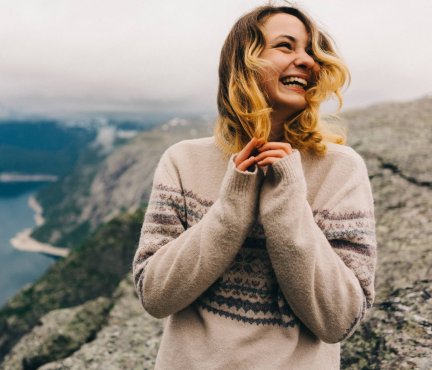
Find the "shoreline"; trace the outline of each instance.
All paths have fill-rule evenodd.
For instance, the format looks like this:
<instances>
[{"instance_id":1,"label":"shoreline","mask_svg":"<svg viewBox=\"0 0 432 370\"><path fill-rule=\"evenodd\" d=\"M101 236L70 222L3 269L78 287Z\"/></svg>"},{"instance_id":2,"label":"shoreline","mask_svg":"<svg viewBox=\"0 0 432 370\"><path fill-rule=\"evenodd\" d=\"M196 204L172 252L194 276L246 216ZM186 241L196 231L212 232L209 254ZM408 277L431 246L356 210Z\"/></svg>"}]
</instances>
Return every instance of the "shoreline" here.
<instances>
[{"instance_id":1,"label":"shoreline","mask_svg":"<svg viewBox=\"0 0 432 370\"><path fill-rule=\"evenodd\" d=\"M44 224L45 220L42 215L43 213L43 209L39 203L38 203L36 199L33 195L29 197L28 202L29 207L34 211L34 218L36 225L37 226L41 226Z\"/></svg>"},{"instance_id":2,"label":"shoreline","mask_svg":"<svg viewBox=\"0 0 432 370\"><path fill-rule=\"evenodd\" d=\"M66 257L69 253L69 249L65 248L56 247L49 244L40 242L34 239L30 236L32 231L30 227L17 233L14 237L10 239L10 242L14 248L21 251L42 253L58 257Z\"/></svg>"},{"instance_id":3,"label":"shoreline","mask_svg":"<svg viewBox=\"0 0 432 370\"><path fill-rule=\"evenodd\" d=\"M17 182L53 182L58 181L58 176L53 175L41 174L31 174L11 173L0 173L0 182L8 183Z\"/></svg>"},{"instance_id":4,"label":"shoreline","mask_svg":"<svg viewBox=\"0 0 432 370\"><path fill-rule=\"evenodd\" d=\"M30 236L34 228L27 228L21 231L20 231L13 237L10 240L11 245L16 249L22 251L36 253L42 253L57 257L66 257L69 253L69 249L57 247L49 244L40 242ZM36 226L42 226L45 221L42 215L43 213L43 209L34 196L30 196L28 200L28 204L30 208L34 211L34 218Z\"/></svg>"}]
</instances>

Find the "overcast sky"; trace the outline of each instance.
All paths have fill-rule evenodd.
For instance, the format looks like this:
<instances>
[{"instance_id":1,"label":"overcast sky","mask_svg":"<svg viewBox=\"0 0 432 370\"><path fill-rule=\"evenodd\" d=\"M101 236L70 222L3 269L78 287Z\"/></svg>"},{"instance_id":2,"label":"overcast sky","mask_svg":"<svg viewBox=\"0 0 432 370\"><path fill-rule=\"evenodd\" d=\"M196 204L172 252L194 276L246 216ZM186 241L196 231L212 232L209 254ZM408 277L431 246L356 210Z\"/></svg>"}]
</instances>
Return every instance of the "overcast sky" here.
<instances>
[{"instance_id":1,"label":"overcast sky","mask_svg":"<svg viewBox=\"0 0 432 370\"><path fill-rule=\"evenodd\" d=\"M218 58L224 39L237 18L255 6L267 2L251 0L225 0L211 1L193 0L171 1L149 0L0 0L0 116L13 112L34 113L83 112L158 112L215 111ZM345 108L360 107L376 102L413 99L432 93L432 2L428 0L414 0L403 3L392 0L304 0L296 2L310 13L334 38L341 53L352 71L352 83L345 95Z\"/></svg>"}]
</instances>

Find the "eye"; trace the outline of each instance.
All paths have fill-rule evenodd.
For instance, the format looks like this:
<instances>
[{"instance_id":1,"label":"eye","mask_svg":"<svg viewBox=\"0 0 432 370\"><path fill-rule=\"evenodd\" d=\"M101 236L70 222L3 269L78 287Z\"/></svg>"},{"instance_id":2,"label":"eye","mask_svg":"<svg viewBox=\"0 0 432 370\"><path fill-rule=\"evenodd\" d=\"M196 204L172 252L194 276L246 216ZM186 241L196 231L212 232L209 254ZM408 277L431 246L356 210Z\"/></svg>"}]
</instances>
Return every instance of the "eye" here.
<instances>
[{"instance_id":1,"label":"eye","mask_svg":"<svg viewBox=\"0 0 432 370\"><path fill-rule=\"evenodd\" d=\"M280 43L275 46L278 48L285 48L291 51L293 50L293 48L292 44L291 44L287 42L282 42L284 43Z\"/></svg>"}]
</instances>

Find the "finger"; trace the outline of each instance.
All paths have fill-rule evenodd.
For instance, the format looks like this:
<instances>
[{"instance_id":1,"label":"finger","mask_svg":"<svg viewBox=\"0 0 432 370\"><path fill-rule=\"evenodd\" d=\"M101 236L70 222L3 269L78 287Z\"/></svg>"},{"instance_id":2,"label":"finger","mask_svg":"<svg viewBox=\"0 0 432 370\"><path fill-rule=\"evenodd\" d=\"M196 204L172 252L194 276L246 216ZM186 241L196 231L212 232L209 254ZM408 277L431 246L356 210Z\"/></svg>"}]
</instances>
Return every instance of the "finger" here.
<instances>
[{"instance_id":1,"label":"finger","mask_svg":"<svg viewBox=\"0 0 432 370\"><path fill-rule=\"evenodd\" d=\"M268 142L257 149L261 152L266 150L275 149L281 149L288 153L289 155L292 151L292 148L290 144L285 142Z\"/></svg>"},{"instance_id":2,"label":"finger","mask_svg":"<svg viewBox=\"0 0 432 370\"><path fill-rule=\"evenodd\" d=\"M257 164L261 167L274 164L276 162L281 159L279 158L271 157L267 157L269 158L266 158L261 161L257 162Z\"/></svg>"},{"instance_id":3,"label":"finger","mask_svg":"<svg viewBox=\"0 0 432 370\"><path fill-rule=\"evenodd\" d=\"M258 148L265 144L265 140L260 138L261 139L257 139L256 146Z\"/></svg>"},{"instance_id":4,"label":"finger","mask_svg":"<svg viewBox=\"0 0 432 370\"><path fill-rule=\"evenodd\" d=\"M268 157L276 157L281 158L287 155L287 154L284 150L280 149L276 149L278 150L269 150L262 152L257 156L256 155L256 160L257 162L262 160Z\"/></svg>"},{"instance_id":5,"label":"finger","mask_svg":"<svg viewBox=\"0 0 432 370\"><path fill-rule=\"evenodd\" d=\"M280 149L284 150L287 154L291 154L292 152L292 148L290 144L285 142L269 142L265 144L258 148L258 151L261 152L268 150L275 149Z\"/></svg>"},{"instance_id":6,"label":"finger","mask_svg":"<svg viewBox=\"0 0 432 370\"><path fill-rule=\"evenodd\" d=\"M241 170L239 171L244 171L248 169L248 167L249 167L256 163L254 162L257 160L253 156L249 158L242 162L238 165L237 164L237 169Z\"/></svg>"},{"instance_id":7,"label":"finger","mask_svg":"<svg viewBox=\"0 0 432 370\"><path fill-rule=\"evenodd\" d=\"M237 155L235 161L236 165L237 165L241 163L248 158L253 150L256 146L257 140L256 138L252 138L246 145Z\"/></svg>"}]
</instances>

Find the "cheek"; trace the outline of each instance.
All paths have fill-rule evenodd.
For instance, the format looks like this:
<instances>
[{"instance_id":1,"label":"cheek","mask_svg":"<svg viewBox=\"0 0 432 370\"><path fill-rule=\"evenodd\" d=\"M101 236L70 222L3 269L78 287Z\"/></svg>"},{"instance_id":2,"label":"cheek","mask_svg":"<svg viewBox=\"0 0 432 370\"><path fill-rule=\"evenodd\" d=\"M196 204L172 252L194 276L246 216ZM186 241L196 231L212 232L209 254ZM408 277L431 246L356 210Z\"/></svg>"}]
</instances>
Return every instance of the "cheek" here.
<instances>
[{"instance_id":1,"label":"cheek","mask_svg":"<svg viewBox=\"0 0 432 370\"><path fill-rule=\"evenodd\" d=\"M261 72L260 77L260 81L259 85L261 86L264 91L269 92L273 91L275 88L275 82L277 81L277 77L278 75L274 68L273 68L269 66L264 68Z\"/></svg>"},{"instance_id":2,"label":"cheek","mask_svg":"<svg viewBox=\"0 0 432 370\"><path fill-rule=\"evenodd\" d=\"M272 50L267 53L261 55L261 58L267 62L268 66L265 67L264 73L273 78L281 73L288 66L290 61L285 54Z\"/></svg>"},{"instance_id":3,"label":"cheek","mask_svg":"<svg viewBox=\"0 0 432 370\"><path fill-rule=\"evenodd\" d=\"M280 63L277 62L279 61L274 59L270 61L271 64L264 69L262 75L262 80L272 84L277 83L283 70Z\"/></svg>"}]
</instances>

